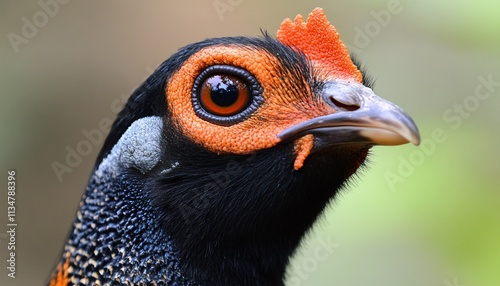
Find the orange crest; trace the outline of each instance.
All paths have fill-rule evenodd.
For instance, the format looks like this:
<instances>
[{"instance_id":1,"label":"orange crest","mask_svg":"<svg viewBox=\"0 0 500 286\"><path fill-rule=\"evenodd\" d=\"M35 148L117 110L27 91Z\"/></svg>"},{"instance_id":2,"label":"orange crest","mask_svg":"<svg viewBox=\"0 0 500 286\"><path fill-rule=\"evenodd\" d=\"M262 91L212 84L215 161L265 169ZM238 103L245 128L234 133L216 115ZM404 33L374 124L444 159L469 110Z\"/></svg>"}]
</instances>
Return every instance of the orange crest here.
<instances>
[{"instance_id":1,"label":"orange crest","mask_svg":"<svg viewBox=\"0 0 500 286\"><path fill-rule=\"evenodd\" d=\"M362 83L362 74L353 63L346 47L342 42L334 26L331 25L324 13L322 8L315 8L310 14L305 24L301 15L297 15L293 23L289 17L283 21L280 28L277 32L277 38L282 43L295 48L299 50L303 53L327 75L346 80L355 80Z\"/></svg>"}]
</instances>

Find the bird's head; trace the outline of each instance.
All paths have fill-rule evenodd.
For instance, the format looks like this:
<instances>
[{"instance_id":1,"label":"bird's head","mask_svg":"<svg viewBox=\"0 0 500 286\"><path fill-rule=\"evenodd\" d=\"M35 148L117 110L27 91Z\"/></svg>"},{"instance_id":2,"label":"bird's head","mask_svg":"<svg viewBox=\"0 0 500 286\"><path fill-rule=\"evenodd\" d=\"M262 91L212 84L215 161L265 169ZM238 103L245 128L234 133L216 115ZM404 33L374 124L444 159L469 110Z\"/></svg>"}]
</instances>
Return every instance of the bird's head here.
<instances>
[{"instance_id":1,"label":"bird's head","mask_svg":"<svg viewBox=\"0 0 500 286\"><path fill-rule=\"evenodd\" d=\"M215 154L248 154L282 144L294 144L294 165L289 167L299 171L311 153L327 148L341 145L364 149L373 145L394 145L412 142L418 144L419 140L417 128L410 117L395 105L376 96L370 87L369 81L352 61L336 30L327 20L322 9L315 9L304 24L301 16L297 16L293 23L289 18L283 22L278 32L276 41L268 37L263 40L224 39L201 48L188 57L182 65L167 81L165 93L171 118L186 137Z\"/></svg>"}]
</instances>

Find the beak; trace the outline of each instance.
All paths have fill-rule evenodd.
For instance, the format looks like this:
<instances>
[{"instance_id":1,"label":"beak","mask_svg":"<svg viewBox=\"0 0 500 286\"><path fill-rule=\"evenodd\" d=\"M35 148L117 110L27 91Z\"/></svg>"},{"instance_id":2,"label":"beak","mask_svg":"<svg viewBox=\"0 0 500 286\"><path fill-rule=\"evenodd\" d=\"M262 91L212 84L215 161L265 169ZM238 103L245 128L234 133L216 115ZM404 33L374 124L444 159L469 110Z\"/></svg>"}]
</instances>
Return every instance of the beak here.
<instances>
[{"instance_id":1,"label":"beak","mask_svg":"<svg viewBox=\"0 0 500 286\"><path fill-rule=\"evenodd\" d=\"M295 139L308 134L314 135L314 151L328 146L344 144L377 145L398 145L410 142L416 145L420 144L420 137L418 129L411 117L398 106L375 95L371 89L358 83L350 83L334 81L325 83L319 94L324 102L333 107L337 112L311 119L290 127L278 134L279 139L284 140Z\"/></svg>"}]
</instances>

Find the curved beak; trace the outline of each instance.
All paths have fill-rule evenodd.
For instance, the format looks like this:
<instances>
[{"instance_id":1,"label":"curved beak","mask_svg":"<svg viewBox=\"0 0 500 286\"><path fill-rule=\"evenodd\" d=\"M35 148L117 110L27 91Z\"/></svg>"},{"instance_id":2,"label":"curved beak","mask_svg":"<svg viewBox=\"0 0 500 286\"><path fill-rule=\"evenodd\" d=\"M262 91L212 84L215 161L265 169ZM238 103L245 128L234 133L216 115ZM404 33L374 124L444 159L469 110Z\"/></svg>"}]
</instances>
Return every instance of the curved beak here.
<instances>
[{"instance_id":1,"label":"curved beak","mask_svg":"<svg viewBox=\"0 0 500 286\"><path fill-rule=\"evenodd\" d=\"M398 145L410 142L416 145L420 144L420 137L418 129L411 117L398 106L375 95L372 90L358 83L335 82L326 82L319 95L326 103L334 108L337 112L314 118L292 126L279 133L278 137L282 140L294 139L309 134L314 134L314 149L321 149L329 146L343 144L386 145Z\"/></svg>"}]
</instances>

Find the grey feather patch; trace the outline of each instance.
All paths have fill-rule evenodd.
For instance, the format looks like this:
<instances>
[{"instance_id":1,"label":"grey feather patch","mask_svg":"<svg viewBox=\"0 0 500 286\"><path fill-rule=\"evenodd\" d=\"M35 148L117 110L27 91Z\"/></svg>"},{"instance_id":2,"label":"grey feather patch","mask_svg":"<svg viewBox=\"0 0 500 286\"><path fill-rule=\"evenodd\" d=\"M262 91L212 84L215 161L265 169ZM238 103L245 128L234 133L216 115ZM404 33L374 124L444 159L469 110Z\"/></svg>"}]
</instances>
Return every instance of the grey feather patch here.
<instances>
[{"instance_id":1,"label":"grey feather patch","mask_svg":"<svg viewBox=\"0 0 500 286\"><path fill-rule=\"evenodd\" d=\"M158 163L161 154L160 141L163 124L162 119L157 116L152 116L139 119L132 123L113 148L109 154L102 162L97 170L97 174L101 173L105 170L111 171L115 173L122 169L135 168L144 174L149 171Z\"/></svg>"}]
</instances>

